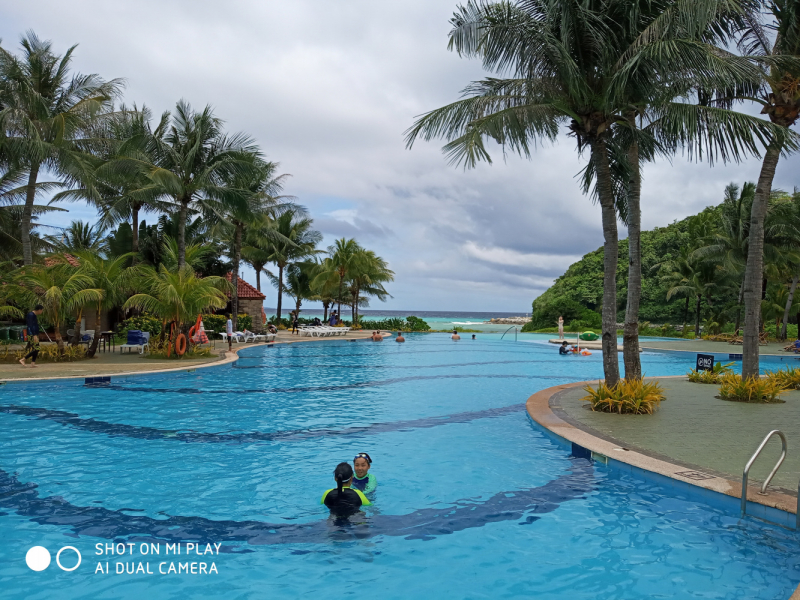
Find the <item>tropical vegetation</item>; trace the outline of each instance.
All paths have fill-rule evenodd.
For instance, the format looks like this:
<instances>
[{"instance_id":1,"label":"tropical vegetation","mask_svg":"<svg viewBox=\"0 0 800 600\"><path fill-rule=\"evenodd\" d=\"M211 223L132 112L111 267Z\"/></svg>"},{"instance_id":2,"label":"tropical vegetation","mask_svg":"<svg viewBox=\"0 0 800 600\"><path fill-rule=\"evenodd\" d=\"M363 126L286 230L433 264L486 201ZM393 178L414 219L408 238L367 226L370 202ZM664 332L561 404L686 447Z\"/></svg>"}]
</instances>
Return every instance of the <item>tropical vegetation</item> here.
<instances>
[{"instance_id":1,"label":"tropical vegetation","mask_svg":"<svg viewBox=\"0 0 800 600\"><path fill-rule=\"evenodd\" d=\"M107 313L119 324L121 333L142 326L161 338L188 330L200 313L215 327L227 318L213 312L231 312L235 328L252 327L254 315L241 315L238 282L242 262L255 269L258 291L264 273L277 289L277 321L281 319L283 294L293 298L293 312L299 315L304 302L322 302L326 315L331 306L349 307L357 324L359 307L369 306L369 298L384 300L389 296L385 286L394 276L384 259L352 239L337 240L327 251L318 247L322 239L306 209L282 192L288 178L247 133L230 133L209 105L198 109L182 99L155 120L149 107L122 103L123 81L73 72L74 45L63 56L55 53L51 44L28 31L22 38L19 54L0 45L0 318L19 318L36 303L44 304L43 325L51 330L61 353L66 353L63 330L91 314L99 327ZM75 221L63 228L44 222L62 203L84 201L97 210L95 221ZM96 353L99 335L85 353L90 357ZM75 327L74 345L79 343L80 327Z\"/></svg>"}]
</instances>

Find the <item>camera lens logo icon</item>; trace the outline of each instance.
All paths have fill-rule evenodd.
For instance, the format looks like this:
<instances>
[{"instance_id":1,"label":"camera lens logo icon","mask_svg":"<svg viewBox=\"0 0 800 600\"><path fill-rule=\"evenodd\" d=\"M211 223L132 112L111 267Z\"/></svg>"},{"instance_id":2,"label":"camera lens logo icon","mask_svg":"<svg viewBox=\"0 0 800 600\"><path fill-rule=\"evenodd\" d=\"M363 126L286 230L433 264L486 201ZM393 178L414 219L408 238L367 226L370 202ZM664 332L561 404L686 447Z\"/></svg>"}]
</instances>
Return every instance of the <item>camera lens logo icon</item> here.
<instances>
[{"instance_id":1,"label":"camera lens logo icon","mask_svg":"<svg viewBox=\"0 0 800 600\"><path fill-rule=\"evenodd\" d=\"M43 546L34 546L28 550L25 557L26 563L31 570L39 572L47 569L51 562L51 556L49 551ZM60 549L56 556L56 564L64 571L70 572L75 570L81 565L82 556L79 550L72 546L65 546ZM77 563L71 567L65 567L60 561L62 553L66 550L74 551L77 555Z\"/></svg>"}]
</instances>

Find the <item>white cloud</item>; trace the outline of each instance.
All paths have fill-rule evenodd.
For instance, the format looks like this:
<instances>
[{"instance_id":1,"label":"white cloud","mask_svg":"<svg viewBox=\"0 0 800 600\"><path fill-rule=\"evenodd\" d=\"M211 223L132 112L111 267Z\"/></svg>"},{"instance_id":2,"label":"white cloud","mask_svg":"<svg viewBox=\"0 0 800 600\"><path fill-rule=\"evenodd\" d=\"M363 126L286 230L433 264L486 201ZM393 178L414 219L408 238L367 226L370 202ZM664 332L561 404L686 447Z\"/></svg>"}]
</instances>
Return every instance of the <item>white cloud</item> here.
<instances>
[{"instance_id":1,"label":"white cloud","mask_svg":"<svg viewBox=\"0 0 800 600\"><path fill-rule=\"evenodd\" d=\"M222 4L208 0L122 3L74 0L67 11L55 0L6 3L0 33L4 47L15 50L20 34L31 28L60 52L78 42L74 63L76 70L127 79L126 102L146 103L157 115L183 97L199 108L210 103L230 131L246 131L256 139L270 159L280 161L282 172L293 174L285 190L307 206L328 243L341 235L353 236L388 260L396 274L387 308L529 311L530 303L574 258L603 244L599 210L580 190L575 177L584 163L577 157L573 140L562 135L557 144L538 148L530 161L493 151L494 163L466 172L449 166L439 150L443 142L419 143L407 151L402 134L419 114L453 101L468 82L483 77L479 64L446 51L448 20L457 6L457 0L409 0L402 2L296 0L289 2L238 0ZM643 219L646 228L665 224L719 202L727 182L756 179L760 163L752 159L737 167L711 169L677 158L644 168ZM791 190L800 158L781 159L776 184ZM76 210L61 220L92 214L78 206L65 206Z\"/></svg>"}]
</instances>

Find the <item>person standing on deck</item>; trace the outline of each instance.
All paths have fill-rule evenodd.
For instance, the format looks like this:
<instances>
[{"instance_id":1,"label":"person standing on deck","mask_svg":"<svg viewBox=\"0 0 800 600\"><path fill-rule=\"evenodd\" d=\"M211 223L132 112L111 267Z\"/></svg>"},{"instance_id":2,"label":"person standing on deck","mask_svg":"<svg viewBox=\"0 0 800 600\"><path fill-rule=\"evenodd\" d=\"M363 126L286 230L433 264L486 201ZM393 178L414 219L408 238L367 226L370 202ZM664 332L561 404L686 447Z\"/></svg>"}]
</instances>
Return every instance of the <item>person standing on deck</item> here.
<instances>
[{"instance_id":1,"label":"person standing on deck","mask_svg":"<svg viewBox=\"0 0 800 600\"><path fill-rule=\"evenodd\" d=\"M233 350L232 349L233 325L232 320L232 316L233 315L229 314L226 324L226 332L228 340L229 347L229 351Z\"/></svg>"},{"instance_id":2,"label":"person standing on deck","mask_svg":"<svg viewBox=\"0 0 800 600\"><path fill-rule=\"evenodd\" d=\"M559 316L558 321L558 328L559 340L563 340L564 338L564 321L563 316Z\"/></svg>"},{"instance_id":3,"label":"person standing on deck","mask_svg":"<svg viewBox=\"0 0 800 600\"><path fill-rule=\"evenodd\" d=\"M28 353L19 361L22 366L27 367L37 367L36 362L40 350L39 339L39 332L38 315L41 315L43 311L43 305L37 304L32 311L26 315L26 322L27 344ZM31 358L31 364L26 366L25 361L27 358Z\"/></svg>"}]
</instances>

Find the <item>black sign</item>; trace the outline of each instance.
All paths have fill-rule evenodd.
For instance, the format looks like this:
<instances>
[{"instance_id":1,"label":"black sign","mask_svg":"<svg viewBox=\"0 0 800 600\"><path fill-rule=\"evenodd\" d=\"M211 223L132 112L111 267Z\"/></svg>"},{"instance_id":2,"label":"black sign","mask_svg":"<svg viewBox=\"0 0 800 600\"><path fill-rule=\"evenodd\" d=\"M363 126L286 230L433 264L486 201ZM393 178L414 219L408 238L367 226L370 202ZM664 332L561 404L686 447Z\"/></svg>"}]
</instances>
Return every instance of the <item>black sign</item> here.
<instances>
[{"instance_id":1,"label":"black sign","mask_svg":"<svg viewBox=\"0 0 800 600\"><path fill-rule=\"evenodd\" d=\"M704 354L697 354L696 369L698 371L704 370L708 371L712 371L714 366L714 355Z\"/></svg>"}]
</instances>

